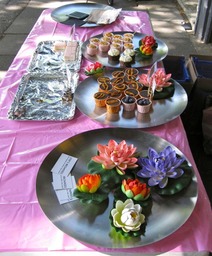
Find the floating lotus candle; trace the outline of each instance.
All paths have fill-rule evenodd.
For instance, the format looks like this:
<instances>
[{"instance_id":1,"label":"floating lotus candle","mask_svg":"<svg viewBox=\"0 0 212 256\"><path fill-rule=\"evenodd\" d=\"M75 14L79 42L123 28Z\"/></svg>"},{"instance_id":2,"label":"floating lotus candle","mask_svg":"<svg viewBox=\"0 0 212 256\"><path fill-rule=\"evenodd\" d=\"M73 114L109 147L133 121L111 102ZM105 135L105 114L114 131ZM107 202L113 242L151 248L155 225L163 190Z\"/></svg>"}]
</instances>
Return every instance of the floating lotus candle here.
<instances>
[{"instance_id":1,"label":"floating lotus candle","mask_svg":"<svg viewBox=\"0 0 212 256\"><path fill-rule=\"evenodd\" d=\"M124 202L123 202L119 200L116 202L115 208L111 210L111 214L113 219L113 225L118 228L120 228L125 232L135 231L139 230L141 225L145 222L145 216L141 213L142 211L142 207L138 204L134 204L132 199L128 199Z\"/></svg>"},{"instance_id":2,"label":"floating lotus candle","mask_svg":"<svg viewBox=\"0 0 212 256\"><path fill-rule=\"evenodd\" d=\"M161 91L164 87L169 87L172 83L170 82L171 74L166 74L164 70L165 69L160 68L155 71L151 77L150 74L150 69L147 74L141 74L139 77L139 82L143 84L144 86L149 87L153 87L153 80L154 82L154 86L155 86L157 91Z\"/></svg>"},{"instance_id":3,"label":"floating lotus candle","mask_svg":"<svg viewBox=\"0 0 212 256\"><path fill-rule=\"evenodd\" d=\"M140 44L147 46L148 46L154 49L157 48L158 45L154 37L152 36L146 36L142 39L141 40Z\"/></svg>"},{"instance_id":4,"label":"floating lotus candle","mask_svg":"<svg viewBox=\"0 0 212 256\"><path fill-rule=\"evenodd\" d=\"M92 160L96 162L101 164L104 169L110 170L114 168L116 168L117 172L121 175L125 174L125 170L129 168L135 168L139 165L136 164L137 160L137 158L133 156L136 151L136 147L134 147L132 143L129 147L124 139L122 142L118 143L114 140L109 140L108 145L104 145L98 144L97 146L99 153L97 156L92 157Z\"/></svg>"},{"instance_id":5,"label":"floating lotus candle","mask_svg":"<svg viewBox=\"0 0 212 256\"><path fill-rule=\"evenodd\" d=\"M101 176L97 174L86 174L79 178L77 185L77 189L81 192L88 193L95 193L100 186L101 182Z\"/></svg>"},{"instance_id":6,"label":"floating lotus candle","mask_svg":"<svg viewBox=\"0 0 212 256\"><path fill-rule=\"evenodd\" d=\"M154 186L159 185L160 188L165 188L168 183L168 178L171 178L176 179L183 175L184 171L180 168L180 166L185 160L184 158L178 157L177 156L175 151L169 146L159 153L150 147L148 154L148 158L142 158L142 157L138 159L138 163L142 166L142 169L136 174L140 177L145 178L149 178L148 183L149 186Z\"/></svg>"},{"instance_id":7,"label":"floating lotus candle","mask_svg":"<svg viewBox=\"0 0 212 256\"><path fill-rule=\"evenodd\" d=\"M123 193L129 198L130 198L136 201L143 201L149 198L150 194L150 188L147 187L146 183L143 183L141 182L137 179L124 179L122 182L121 188Z\"/></svg>"},{"instance_id":8,"label":"floating lotus candle","mask_svg":"<svg viewBox=\"0 0 212 256\"><path fill-rule=\"evenodd\" d=\"M95 75L93 76L100 77L98 76L103 76L104 70L104 68L102 64L98 62L94 62L96 63L93 63L87 66L85 70L85 75L90 76Z\"/></svg>"}]
</instances>

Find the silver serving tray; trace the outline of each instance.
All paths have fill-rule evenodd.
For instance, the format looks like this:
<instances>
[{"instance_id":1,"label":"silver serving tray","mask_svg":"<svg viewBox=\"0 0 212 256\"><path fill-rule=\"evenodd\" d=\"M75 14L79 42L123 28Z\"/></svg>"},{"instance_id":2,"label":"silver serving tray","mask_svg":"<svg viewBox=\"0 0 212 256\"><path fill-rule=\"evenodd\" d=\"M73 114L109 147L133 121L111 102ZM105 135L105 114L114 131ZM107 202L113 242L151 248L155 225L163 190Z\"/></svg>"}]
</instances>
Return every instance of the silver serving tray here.
<instances>
[{"instance_id":1,"label":"silver serving tray","mask_svg":"<svg viewBox=\"0 0 212 256\"><path fill-rule=\"evenodd\" d=\"M82 20L70 20L68 16L71 13L75 11L79 11L85 13L89 15L90 14L92 10L97 9L106 9L106 10L110 9L114 9L113 7L102 4L90 3L73 3L75 4L70 4L62 6L59 7L53 10L51 14L52 19L55 20L55 21L63 24L72 26L72 25L84 27L96 27L101 25L94 23L86 23L86 18L82 24L81 21Z\"/></svg>"},{"instance_id":2,"label":"silver serving tray","mask_svg":"<svg viewBox=\"0 0 212 256\"><path fill-rule=\"evenodd\" d=\"M62 51L53 52L54 43L57 41L50 40L48 41L41 41L37 46L29 65L28 71L30 72L37 73L44 73L59 72L63 72L65 73L67 68L71 71L79 71L81 63L82 55L81 49L82 43L79 41L77 41L77 46L78 44L75 57L76 55L76 60L74 61L65 62L64 59L64 52ZM56 40L59 41L65 41L63 40Z\"/></svg>"},{"instance_id":3,"label":"silver serving tray","mask_svg":"<svg viewBox=\"0 0 212 256\"><path fill-rule=\"evenodd\" d=\"M105 108L96 107L95 102L93 97L94 93L98 91L98 85L97 81L93 77L89 77L80 83L77 88L74 95L74 100L78 109L87 116L93 120L113 127L132 128L145 128L157 126L168 122L176 118L183 112L187 105L188 98L186 93L182 86L174 80L173 81L175 88L174 94L171 98L158 100L154 100L150 112L146 114L139 114L136 110L132 112L128 112L124 111L122 105L119 114L113 114L108 115ZM106 73L107 76L111 76L111 73Z\"/></svg>"},{"instance_id":4,"label":"silver serving tray","mask_svg":"<svg viewBox=\"0 0 212 256\"><path fill-rule=\"evenodd\" d=\"M92 156L96 155L98 143L106 145L111 138L119 142L125 139L128 144L133 144L144 155L146 155L149 147L151 147L158 151L162 151L166 146L170 145L180 156L184 155L177 148L165 140L145 132L137 130L132 133L132 130L121 128L108 128L95 130L82 133L68 139L60 144L47 155L40 167L37 177L36 186L36 190L39 203L42 209L51 222L62 231L68 235L84 243L107 248L128 248L139 247L157 242L169 236L177 230L187 221L194 209L197 199L197 180L194 173L190 185L184 190L173 196L161 196L153 194L153 203L150 215L148 216L145 234L140 237L127 239L112 239L110 235L111 228L109 218L110 211L113 207L113 196L110 195L109 200L100 205L89 205L80 203L78 200L62 205L59 204L54 190L52 184L52 176L51 169L54 165L62 153L63 153L79 158L72 172L76 180L87 172L87 164Z\"/></svg>"},{"instance_id":5,"label":"silver serving tray","mask_svg":"<svg viewBox=\"0 0 212 256\"><path fill-rule=\"evenodd\" d=\"M161 40L155 37L156 40L158 44L158 46L154 52L153 56L151 58L145 59L140 59L136 58L134 63L130 66L137 68L142 67L146 67L151 65L158 61L162 60L163 59L167 56L168 52L168 48L166 44ZM101 54L103 53L98 53L97 55L93 56L88 55L86 50L86 46L89 42L90 38L82 44L82 53L85 58L92 62L96 62L97 61L101 63L103 65L107 67L118 68L120 68L120 63L109 63L107 53ZM140 40L146 36L147 35L135 32L133 40L134 48L138 48L139 46L139 40ZM121 31L117 32L112 32L115 34L119 34L124 35L122 34L126 33L130 31ZM99 34L94 37L100 38L104 35L103 34Z\"/></svg>"},{"instance_id":6,"label":"silver serving tray","mask_svg":"<svg viewBox=\"0 0 212 256\"><path fill-rule=\"evenodd\" d=\"M79 77L78 73L74 72L73 73L69 72L68 76L64 74L59 73L49 74L28 74L22 77L22 78L13 102L8 113L8 118L14 120L39 120L46 121L50 120L59 121L65 121L70 120L74 117L76 104L73 100L73 95L75 90L78 83Z\"/></svg>"}]
</instances>

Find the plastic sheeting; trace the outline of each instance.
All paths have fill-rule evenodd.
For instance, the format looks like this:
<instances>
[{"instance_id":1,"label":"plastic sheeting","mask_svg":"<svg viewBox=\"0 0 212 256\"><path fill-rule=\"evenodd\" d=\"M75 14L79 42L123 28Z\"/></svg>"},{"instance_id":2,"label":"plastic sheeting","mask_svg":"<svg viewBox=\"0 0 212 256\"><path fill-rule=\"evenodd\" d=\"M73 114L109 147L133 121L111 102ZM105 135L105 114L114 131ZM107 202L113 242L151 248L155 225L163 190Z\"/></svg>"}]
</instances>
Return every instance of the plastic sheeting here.
<instances>
[{"instance_id":1,"label":"plastic sheeting","mask_svg":"<svg viewBox=\"0 0 212 256\"><path fill-rule=\"evenodd\" d=\"M67 251L91 252L95 250L108 254L119 251L87 246L66 235L54 226L41 210L36 195L36 177L42 162L49 152L64 140L79 133L93 129L108 128L93 121L77 110L73 119L65 122L55 121L20 121L8 120L7 113L12 103L22 76L27 73L27 68L37 44L44 40L67 39L70 32L70 27L53 21L50 16L51 10L45 10L40 17L18 53L0 86L0 201L0 251ZM212 251L210 240L211 236L211 211L209 201L191 153L185 132L179 117L172 121L160 126L143 130L166 139L180 149L193 165L197 175L199 195L195 209L185 224L170 236L158 242L140 248L121 250L130 253L138 253L173 252ZM90 37L106 31L135 31L147 34L153 34L150 20L146 12L122 11L120 16L114 23L104 27L86 28L76 28L75 35L78 40L85 41ZM89 63L84 59L81 66L80 79L84 79L84 67Z\"/></svg>"}]
</instances>

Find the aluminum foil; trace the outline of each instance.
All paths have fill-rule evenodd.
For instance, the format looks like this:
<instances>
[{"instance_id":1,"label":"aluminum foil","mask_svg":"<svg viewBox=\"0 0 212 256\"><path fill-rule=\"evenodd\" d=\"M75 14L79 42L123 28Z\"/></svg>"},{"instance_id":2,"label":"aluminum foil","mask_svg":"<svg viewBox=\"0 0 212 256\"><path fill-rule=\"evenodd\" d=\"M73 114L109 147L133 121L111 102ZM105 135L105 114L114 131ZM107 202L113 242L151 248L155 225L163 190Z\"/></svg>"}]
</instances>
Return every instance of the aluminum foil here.
<instances>
[{"instance_id":1,"label":"aluminum foil","mask_svg":"<svg viewBox=\"0 0 212 256\"><path fill-rule=\"evenodd\" d=\"M70 120L74 117L75 111L76 106L73 99L73 94L78 84L79 76L77 72L68 72L65 74L58 73L46 74L38 74L30 73L22 77L19 87L13 102L10 109L8 113L8 118L14 120L46 120L65 121Z\"/></svg>"},{"instance_id":2,"label":"aluminum foil","mask_svg":"<svg viewBox=\"0 0 212 256\"><path fill-rule=\"evenodd\" d=\"M81 63L82 55L81 49L82 43L83 42L77 41L77 49L75 53L75 60L73 61L65 62L64 59L64 52L62 51L54 51L54 45L55 41L43 41L38 44L34 53L28 69L29 72L38 73L62 72L66 72L66 68L68 65L69 70L74 71L79 71Z\"/></svg>"}]
</instances>

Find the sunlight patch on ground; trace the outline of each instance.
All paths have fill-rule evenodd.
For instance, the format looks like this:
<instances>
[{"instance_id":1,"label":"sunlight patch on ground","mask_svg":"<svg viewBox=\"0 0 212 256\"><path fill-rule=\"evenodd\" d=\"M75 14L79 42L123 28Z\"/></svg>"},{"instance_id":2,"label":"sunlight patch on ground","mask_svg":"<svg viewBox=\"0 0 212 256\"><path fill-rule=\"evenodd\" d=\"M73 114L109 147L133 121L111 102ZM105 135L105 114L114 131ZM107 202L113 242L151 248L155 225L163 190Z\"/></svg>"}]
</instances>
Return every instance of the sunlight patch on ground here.
<instances>
[{"instance_id":1,"label":"sunlight patch on ground","mask_svg":"<svg viewBox=\"0 0 212 256\"><path fill-rule=\"evenodd\" d=\"M51 1L44 3L42 3L38 1L31 1L30 3L30 7L33 8L44 9L53 8L57 8L57 7L65 5L70 4L70 1L62 1L64 2L58 1Z\"/></svg>"},{"instance_id":2,"label":"sunlight patch on ground","mask_svg":"<svg viewBox=\"0 0 212 256\"><path fill-rule=\"evenodd\" d=\"M20 10L23 8L21 6L15 5L10 5L5 8L5 9L9 11L15 11Z\"/></svg>"}]
</instances>

